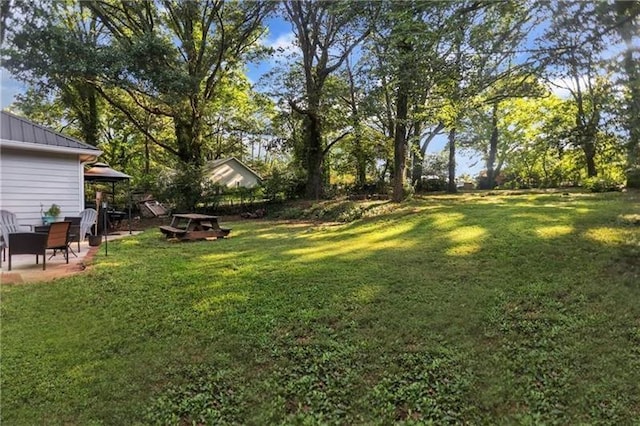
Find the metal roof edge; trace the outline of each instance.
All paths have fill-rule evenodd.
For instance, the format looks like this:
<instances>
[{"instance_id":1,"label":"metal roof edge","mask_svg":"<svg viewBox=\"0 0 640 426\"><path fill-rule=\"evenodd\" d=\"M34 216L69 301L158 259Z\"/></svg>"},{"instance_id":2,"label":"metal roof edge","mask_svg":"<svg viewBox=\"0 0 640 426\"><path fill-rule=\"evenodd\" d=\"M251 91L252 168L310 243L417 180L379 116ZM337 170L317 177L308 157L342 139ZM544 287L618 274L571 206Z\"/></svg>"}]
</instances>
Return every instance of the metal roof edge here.
<instances>
[{"instance_id":1,"label":"metal roof edge","mask_svg":"<svg viewBox=\"0 0 640 426\"><path fill-rule=\"evenodd\" d=\"M64 147L53 145L49 145L36 143L15 141L12 140L0 139L0 148L10 148L34 151L44 151L49 152L64 153L95 156L97 158L104 152L99 149L86 144L87 148L82 148Z\"/></svg>"},{"instance_id":2,"label":"metal roof edge","mask_svg":"<svg viewBox=\"0 0 640 426\"><path fill-rule=\"evenodd\" d=\"M54 130L50 128L36 123L24 117L15 114L9 111L5 110L1 110L0 113L8 116L14 119L19 120L29 125L40 129L45 132L51 133L57 136L65 139L74 143L85 146L87 150L88 149L96 148L86 143L66 135L60 132ZM34 142L13 141L19 143L32 143ZM38 145L49 146L54 146L56 145L40 144L35 143Z\"/></svg>"}]
</instances>

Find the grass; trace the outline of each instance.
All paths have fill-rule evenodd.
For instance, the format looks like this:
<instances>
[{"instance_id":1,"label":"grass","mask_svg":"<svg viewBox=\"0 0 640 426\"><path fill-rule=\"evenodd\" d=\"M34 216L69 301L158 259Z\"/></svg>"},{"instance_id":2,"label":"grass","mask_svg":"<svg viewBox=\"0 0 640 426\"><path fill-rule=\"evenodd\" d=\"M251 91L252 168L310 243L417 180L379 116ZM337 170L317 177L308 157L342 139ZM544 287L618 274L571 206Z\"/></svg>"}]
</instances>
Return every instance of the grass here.
<instances>
[{"instance_id":1,"label":"grass","mask_svg":"<svg viewBox=\"0 0 640 426\"><path fill-rule=\"evenodd\" d=\"M485 195L435 196L381 209L385 213L346 224L320 224L279 221L246 221L233 223L232 238L222 241L186 243L166 242L156 230L110 244L109 257L99 256L90 272L49 283L3 286L1 312L2 374L1 419L4 425L59 424L422 424L426 423L571 424L638 424L640 418L640 229L637 221L640 205L638 194L530 194L507 196Z\"/></svg>"}]
</instances>

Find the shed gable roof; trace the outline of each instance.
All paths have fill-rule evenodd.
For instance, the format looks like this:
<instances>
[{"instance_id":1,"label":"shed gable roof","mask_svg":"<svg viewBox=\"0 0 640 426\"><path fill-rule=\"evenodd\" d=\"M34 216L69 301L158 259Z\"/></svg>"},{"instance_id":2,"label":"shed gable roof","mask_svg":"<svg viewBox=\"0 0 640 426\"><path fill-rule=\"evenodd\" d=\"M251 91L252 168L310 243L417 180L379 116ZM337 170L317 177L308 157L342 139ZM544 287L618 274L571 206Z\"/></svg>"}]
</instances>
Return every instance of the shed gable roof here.
<instances>
[{"instance_id":1,"label":"shed gable roof","mask_svg":"<svg viewBox=\"0 0 640 426\"><path fill-rule=\"evenodd\" d=\"M237 164L241 167L247 170L254 175L255 175L258 180L262 180L261 176L241 161L234 157L228 157L228 158L212 160L207 163L206 168L207 172L211 173L224 164L229 162L233 162Z\"/></svg>"},{"instance_id":2,"label":"shed gable roof","mask_svg":"<svg viewBox=\"0 0 640 426\"><path fill-rule=\"evenodd\" d=\"M96 151L96 156L100 151L98 148L64 135L51 129L45 127L32 122L24 118L15 115L6 111L0 111L0 138L7 141L21 142L41 145L49 147L56 147Z\"/></svg>"}]
</instances>

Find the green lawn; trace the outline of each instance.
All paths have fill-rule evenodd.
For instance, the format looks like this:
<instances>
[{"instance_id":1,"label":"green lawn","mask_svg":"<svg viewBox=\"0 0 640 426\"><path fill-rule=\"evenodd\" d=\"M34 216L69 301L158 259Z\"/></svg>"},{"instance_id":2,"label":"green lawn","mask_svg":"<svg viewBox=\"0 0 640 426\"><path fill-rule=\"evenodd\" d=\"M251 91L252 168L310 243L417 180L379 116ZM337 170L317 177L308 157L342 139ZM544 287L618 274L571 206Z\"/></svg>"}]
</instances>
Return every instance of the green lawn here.
<instances>
[{"instance_id":1,"label":"green lawn","mask_svg":"<svg viewBox=\"0 0 640 426\"><path fill-rule=\"evenodd\" d=\"M232 223L232 238L216 242L168 243L156 229L109 245L109 256L99 255L90 272L56 282L2 287L1 316L1 423L8 425L59 424L370 424L478 423L503 424L639 424L640 416L640 194L553 194L436 196L378 209L386 213L347 224L314 224L257 220Z\"/></svg>"}]
</instances>

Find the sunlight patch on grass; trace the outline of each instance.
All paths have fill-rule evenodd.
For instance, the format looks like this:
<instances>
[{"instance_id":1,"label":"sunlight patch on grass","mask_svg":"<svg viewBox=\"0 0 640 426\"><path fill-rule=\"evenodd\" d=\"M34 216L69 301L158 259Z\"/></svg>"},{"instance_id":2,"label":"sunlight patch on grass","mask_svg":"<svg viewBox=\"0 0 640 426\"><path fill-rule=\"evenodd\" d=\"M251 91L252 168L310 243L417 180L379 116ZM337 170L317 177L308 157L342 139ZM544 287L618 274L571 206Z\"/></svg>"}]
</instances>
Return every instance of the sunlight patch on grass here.
<instances>
[{"instance_id":1,"label":"sunlight patch on grass","mask_svg":"<svg viewBox=\"0 0 640 426\"><path fill-rule=\"evenodd\" d=\"M521 213L519 214L515 214L511 216L512 218L523 219L527 219L536 220L542 222L548 222L553 220L553 219L550 215L542 213Z\"/></svg>"},{"instance_id":2,"label":"sunlight patch on grass","mask_svg":"<svg viewBox=\"0 0 640 426\"><path fill-rule=\"evenodd\" d=\"M353 258L360 258L368 256L373 252L385 249L408 249L414 247L414 243L407 240L376 238L378 239L364 239L337 246L334 244L329 243L301 249L297 249L291 250L285 253L294 256L298 256L300 261L315 261L332 257L339 257L349 255Z\"/></svg>"},{"instance_id":3,"label":"sunlight patch on grass","mask_svg":"<svg viewBox=\"0 0 640 426\"><path fill-rule=\"evenodd\" d=\"M451 229L460 226L460 222L465 219L465 215L461 213L439 213L431 215L435 226L442 229Z\"/></svg>"},{"instance_id":4,"label":"sunlight patch on grass","mask_svg":"<svg viewBox=\"0 0 640 426\"><path fill-rule=\"evenodd\" d=\"M265 233L261 233L258 235L254 235L253 238L256 238L264 240L279 240L283 238L283 236L281 233L271 232L263 232Z\"/></svg>"},{"instance_id":5,"label":"sunlight patch on grass","mask_svg":"<svg viewBox=\"0 0 640 426\"><path fill-rule=\"evenodd\" d=\"M203 255L198 258L201 262L217 262L227 260L232 260L237 258L238 254L237 252L235 253L210 253Z\"/></svg>"},{"instance_id":6,"label":"sunlight patch on grass","mask_svg":"<svg viewBox=\"0 0 640 426\"><path fill-rule=\"evenodd\" d=\"M205 313L212 313L221 312L223 308L230 304L233 304L233 302L245 302L249 300L247 295L235 292L222 295L205 298L194 305L194 309L200 312Z\"/></svg>"},{"instance_id":7,"label":"sunlight patch on grass","mask_svg":"<svg viewBox=\"0 0 640 426\"><path fill-rule=\"evenodd\" d=\"M137 246L141 245L141 244L140 240L136 239L130 239L130 238L123 241L120 241L119 243L124 246Z\"/></svg>"},{"instance_id":8,"label":"sunlight patch on grass","mask_svg":"<svg viewBox=\"0 0 640 426\"><path fill-rule=\"evenodd\" d=\"M448 237L453 241L457 243L464 243L468 242L472 240L482 239L488 232L483 228L478 226L464 226L456 229L448 233Z\"/></svg>"},{"instance_id":9,"label":"sunlight patch on grass","mask_svg":"<svg viewBox=\"0 0 640 426\"><path fill-rule=\"evenodd\" d=\"M377 285L364 285L355 290L353 294L355 301L363 303L369 303L373 301L377 297L381 290L381 286Z\"/></svg>"},{"instance_id":10,"label":"sunlight patch on grass","mask_svg":"<svg viewBox=\"0 0 640 426\"><path fill-rule=\"evenodd\" d=\"M104 268L107 269L111 268L115 268L123 266L121 262L107 261L105 261L101 259L100 263L97 265L96 266L100 268Z\"/></svg>"},{"instance_id":11,"label":"sunlight patch on grass","mask_svg":"<svg viewBox=\"0 0 640 426\"><path fill-rule=\"evenodd\" d=\"M539 237L545 239L550 239L559 237L571 234L574 230L573 226L561 225L551 226L537 228L536 232Z\"/></svg>"},{"instance_id":12,"label":"sunlight patch on grass","mask_svg":"<svg viewBox=\"0 0 640 426\"><path fill-rule=\"evenodd\" d=\"M480 241L482 241L487 234L487 232L484 228L476 226L462 226L448 233L448 238L457 245L448 249L445 253L450 256L464 256L476 253L481 249Z\"/></svg>"},{"instance_id":13,"label":"sunlight patch on grass","mask_svg":"<svg viewBox=\"0 0 640 426\"><path fill-rule=\"evenodd\" d=\"M621 244L625 242L625 237L623 231L619 229L608 227L600 227L598 228L593 228L588 230L584 233L584 237L593 241L596 242L609 245L614 245Z\"/></svg>"},{"instance_id":14,"label":"sunlight patch on grass","mask_svg":"<svg viewBox=\"0 0 640 426\"><path fill-rule=\"evenodd\" d=\"M302 261L315 261L332 257L336 257L350 255L354 258L358 258L366 256L376 251L386 249L403 249L412 248L416 243L406 239L401 239L401 235L410 231L415 226L411 223L405 223L400 225L395 225L383 230L379 230L374 233L362 235L347 241L343 241L338 245L333 241L322 244L314 240L313 246L304 248L289 250L286 254L298 257Z\"/></svg>"},{"instance_id":15,"label":"sunlight patch on grass","mask_svg":"<svg viewBox=\"0 0 640 426\"><path fill-rule=\"evenodd\" d=\"M465 256L473 254L479 252L481 248L481 245L477 243L471 243L467 244L461 244L454 247L450 248L445 253L450 256Z\"/></svg>"}]
</instances>

